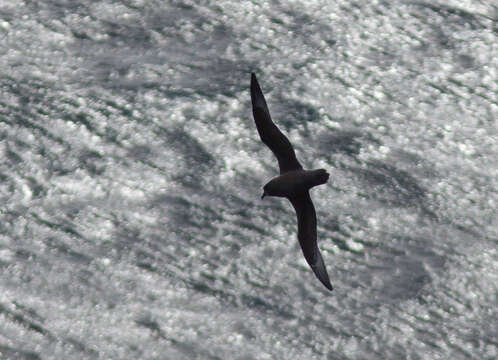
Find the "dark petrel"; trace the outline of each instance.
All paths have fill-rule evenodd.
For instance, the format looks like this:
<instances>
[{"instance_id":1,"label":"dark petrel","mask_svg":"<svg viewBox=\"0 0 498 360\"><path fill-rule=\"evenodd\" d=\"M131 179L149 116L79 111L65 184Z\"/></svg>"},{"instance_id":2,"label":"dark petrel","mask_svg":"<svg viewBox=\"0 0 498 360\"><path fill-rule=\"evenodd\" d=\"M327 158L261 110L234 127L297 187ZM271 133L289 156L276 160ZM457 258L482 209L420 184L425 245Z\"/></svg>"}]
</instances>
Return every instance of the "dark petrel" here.
<instances>
[{"instance_id":1,"label":"dark petrel","mask_svg":"<svg viewBox=\"0 0 498 360\"><path fill-rule=\"evenodd\" d=\"M268 196L285 197L291 202L297 214L298 226L298 239L306 260L317 277L328 290L333 289L319 249L317 245L317 229L315 208L310 197L309 190L313 187L328 182L329 175L324 169L312 170L304 170L298 161L291 143L272 121L266 101L254 73L251 74L251 97L253 109L253 115L259 135L263 143L267 145L277 158L280 170L280 176L275 177L265 185L262 197Z\"/></svg>"}]
</instances>

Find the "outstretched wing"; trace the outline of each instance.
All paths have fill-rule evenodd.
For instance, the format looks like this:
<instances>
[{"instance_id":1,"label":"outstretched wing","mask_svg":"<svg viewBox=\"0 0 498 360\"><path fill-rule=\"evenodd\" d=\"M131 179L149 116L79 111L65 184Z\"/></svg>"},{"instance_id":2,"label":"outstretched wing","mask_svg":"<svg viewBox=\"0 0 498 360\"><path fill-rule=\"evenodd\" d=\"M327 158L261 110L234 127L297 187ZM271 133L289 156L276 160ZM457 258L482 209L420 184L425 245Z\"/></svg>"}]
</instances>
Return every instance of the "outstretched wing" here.
<instances>
[{"instance_id":1,"label":"outstretched wing","mask_svg":"<svg viewBox=\"0 0 498 360\"><path fill-rule=\"evenodd\" d=\"M303 169L297 159L293 147L288 139L278 128L272 121L265 99L254 73L251 74L251 97L253 109L253 116L261 139L271 150L277 158L281 174L289 171Z\"/></svg>"},{"instance_id":2,"label":"outstretched wing","mask_svg":"<svg viewBox=\"0 0 498 360\"><path fill-rule=\"evenodd\" d=\"M298 224L298 239L305 258L316 276L328 290L332 290L333 288L330 282L329 277L317 244L317 236L316 213L308 191L307 191L293 197L289 198L297 214Z\"/></svg>"}]
</instances>

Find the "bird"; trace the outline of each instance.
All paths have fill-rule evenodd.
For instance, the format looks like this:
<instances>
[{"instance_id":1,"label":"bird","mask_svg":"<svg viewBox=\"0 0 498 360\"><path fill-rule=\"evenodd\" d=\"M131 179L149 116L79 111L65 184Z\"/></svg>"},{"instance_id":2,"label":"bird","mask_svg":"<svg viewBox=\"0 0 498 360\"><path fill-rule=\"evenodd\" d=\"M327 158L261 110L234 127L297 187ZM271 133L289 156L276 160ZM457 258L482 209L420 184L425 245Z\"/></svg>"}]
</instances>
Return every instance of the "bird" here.
<instances>
[{"instance_id":1,"label":"bird","mask_svg":"<svg viewBox=\"0 0 498 360\"><path fill-rule=\"evenodd\" d=\"M250 88L253 116L257 130L262 141L273 153L277 159L280 171L280 175L270 180L263 188L262 200L265 196L270 196L287 198L292 205L297 215L298 232L297 237L304 256L307 262L320 282L329 290L333 290L323 259L317 244L317 223L315 209L309 191L312 187L324 184L328 181L329 175L325 169L309 170L304 170L302 166L297 159L295 152L289 140L278 128L272 120L266 101L255 74L251 72L251 81Z\"/></svg>"}]
</instances>

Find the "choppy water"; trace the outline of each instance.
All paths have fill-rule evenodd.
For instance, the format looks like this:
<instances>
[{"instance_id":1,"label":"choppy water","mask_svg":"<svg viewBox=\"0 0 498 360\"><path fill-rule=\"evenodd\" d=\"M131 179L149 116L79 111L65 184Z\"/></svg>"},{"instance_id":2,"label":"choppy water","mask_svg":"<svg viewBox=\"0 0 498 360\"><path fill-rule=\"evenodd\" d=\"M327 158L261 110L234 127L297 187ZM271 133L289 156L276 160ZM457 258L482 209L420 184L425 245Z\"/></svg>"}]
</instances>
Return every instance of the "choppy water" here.
<instances>
[{"instance_id":1,"label":"choppy water","mask_svg":"<svg viewBox=\"0 0 498 360\"><path fill-rule=\"evenodd\" d=\"M498 42L497 7L491 1L199 1L139 1L8 0L0 2L0 358L14 359L495 359L498 355L498 213ZM262 185L277 173L277 162L257 136L251 113L248 88L251 70L257 74L276 122L295 144L297 156L307 168L325 167L331 174L330 182L312 191L318 215L319 244L335 290L329 294L307 267L296 240L296 220L290 204L278 199L259 200Z\"/></svg>"}]
</instances>

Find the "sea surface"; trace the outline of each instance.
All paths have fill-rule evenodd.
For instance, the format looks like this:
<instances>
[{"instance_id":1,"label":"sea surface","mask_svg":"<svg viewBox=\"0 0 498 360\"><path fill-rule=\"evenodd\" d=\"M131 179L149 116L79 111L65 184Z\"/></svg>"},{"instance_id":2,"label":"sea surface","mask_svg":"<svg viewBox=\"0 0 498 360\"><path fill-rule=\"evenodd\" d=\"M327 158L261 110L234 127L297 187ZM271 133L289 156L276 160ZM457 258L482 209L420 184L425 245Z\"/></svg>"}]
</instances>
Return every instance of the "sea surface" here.
<instances>
[{"instance_id":1,"label":"sea surface","mask_svg":"<svg viewBox=\"0 0 498 360\"><path fill-rule=\"evenodd\" d=\"M497 359L498 353L498 9L496 1L462 0L411 1L309 0L289 1L1 0L0 7L0 359L233 359L237 360L282 359ZM304 168L325 168L331 175L329 183L311 190L318 217L318 242L335 291L328 293L306 264L296 238L296 215L286 199L261 198L263 184L279 173L275 157L259 139L252 116L249 89L251 71L257 75L276 123L292 142Z\"/></svg>"}]
</instances>

